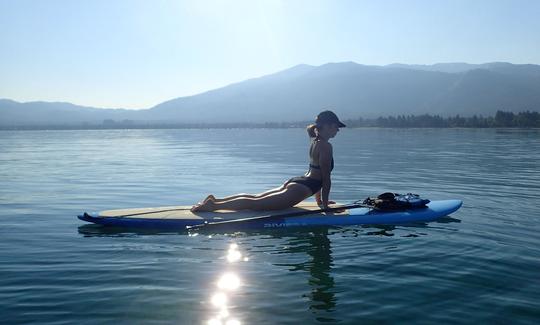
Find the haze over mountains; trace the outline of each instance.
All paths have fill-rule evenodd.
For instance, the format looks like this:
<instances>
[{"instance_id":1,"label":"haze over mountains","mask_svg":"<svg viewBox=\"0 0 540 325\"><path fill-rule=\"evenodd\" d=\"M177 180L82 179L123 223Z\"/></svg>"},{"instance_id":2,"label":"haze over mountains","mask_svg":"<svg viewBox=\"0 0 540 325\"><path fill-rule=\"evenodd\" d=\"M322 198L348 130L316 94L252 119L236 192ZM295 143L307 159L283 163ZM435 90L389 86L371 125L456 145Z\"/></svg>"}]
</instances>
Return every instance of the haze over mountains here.
<instances>
[{"instance_id":1,"label":"haze over mountains","mask_svg":"<svg viewBox=\"0 0 540 325\"><path fill-rule=\"evenodd\" d=\"M531 64L519 65L504 63L470 64L462 63L443 63L432 65L413 65L393 64L385 66L368 66L350 62L324 64L320 66L300 65L269 75L244 81L192 96L173 99L144 110L106 109L79 106L67 103L41 102L20 103L6 99L0 100L0 126L24 125L101 124L106 120L130 120L136 123L232 123L247 122L252 123L301 121L310 120L322 109L331 108L343 119L363 117L372 118L391 115L426 114L449 116L459 114L463 116L482 115L494 115L497 110L517 112L527 110L540 111L540 66Z\"/></svg>"}]
</instances>

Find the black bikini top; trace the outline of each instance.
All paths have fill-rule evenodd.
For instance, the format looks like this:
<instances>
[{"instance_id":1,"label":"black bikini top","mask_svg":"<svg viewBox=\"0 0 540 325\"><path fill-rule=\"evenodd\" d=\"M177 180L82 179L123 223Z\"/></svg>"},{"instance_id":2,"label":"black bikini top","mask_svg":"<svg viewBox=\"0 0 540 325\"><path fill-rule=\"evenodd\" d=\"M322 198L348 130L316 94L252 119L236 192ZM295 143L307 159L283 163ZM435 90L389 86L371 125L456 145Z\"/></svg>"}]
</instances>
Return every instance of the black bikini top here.
<instances>
[{"instance_id":1,"label":"black bikini top","mask_svg":"<svg viewBox=\"0 0 540 325\"><path fill-rule=\"evenodd\" d=\"M310 154L310 159L312 158L312 154L315 141L314 139L311 144L310 149L309 156ZM319 169L320 171L320 166L314 165L310 163L309 165L310 169ZM334 168L334 160L332 156L331 166L331 170L335 169Z\"/></svg>"},{"instance_id":2,"label":"black bikini top","mask_svg":"<svg viewBox=\"0 0 540 325\"><path fill-rule=\"evenodd\" d=\"M309 167L313 169L320 169L320 166L316 166L316 165L309 164ZM331 170L335 169L334 168L334 161L332 157L331 166Z\"/></svg>"}]
</instances>

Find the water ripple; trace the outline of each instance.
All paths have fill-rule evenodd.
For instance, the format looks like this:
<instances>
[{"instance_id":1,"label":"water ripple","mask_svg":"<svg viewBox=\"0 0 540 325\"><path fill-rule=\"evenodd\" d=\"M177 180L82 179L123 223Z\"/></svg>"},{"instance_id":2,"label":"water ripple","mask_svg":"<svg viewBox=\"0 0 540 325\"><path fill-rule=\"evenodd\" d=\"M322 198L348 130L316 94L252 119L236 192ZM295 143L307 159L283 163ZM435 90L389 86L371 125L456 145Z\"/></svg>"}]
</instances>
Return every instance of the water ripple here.
<instances>
[{"instance_id":1,"label":"water ripple","mask_svg":"<svg viewBox=\"0 0 540 325\"><path fill-rule=\"evenodd\" d=\"M191 204L210 191L217 195L263 191L306 171L308 141L304 130L214 130L0 131L0 300L0 313L5 323L42 324L103 323L202 324L216 318L248 324L333 323L535 323L539 322L540 212L540 130L345 129L333 140L336 165L333 175L332 198L344 203L387 191L419 193L431 199L459 198L465 201L460 211L438 222L405 226L318 228L300 230L189 236L185 232L169 233L108 228L83 224L74 217L78 212L128 207ZM226 293L227 303L218 308L212 304L213 294ZM237 282L237 291L225 291ZM238 247L231 253L232 242Z\"/></svg>"}]
</instances>

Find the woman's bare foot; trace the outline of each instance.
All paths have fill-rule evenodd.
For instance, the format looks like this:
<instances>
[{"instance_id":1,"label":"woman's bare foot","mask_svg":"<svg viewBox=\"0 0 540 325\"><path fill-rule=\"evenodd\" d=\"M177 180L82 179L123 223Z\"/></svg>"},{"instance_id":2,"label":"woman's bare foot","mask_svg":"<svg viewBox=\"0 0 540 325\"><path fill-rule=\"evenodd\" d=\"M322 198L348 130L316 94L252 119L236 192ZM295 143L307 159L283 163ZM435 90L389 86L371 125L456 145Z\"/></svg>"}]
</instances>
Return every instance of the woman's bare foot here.
<instances>
[{"instance_id":1,"label":"woman's bare foot","mask_svg":"<svg viewBox=\"0 0 540 325\"><path fill-rule=\"evenodd\" d=\"M193 205L190 210L191 212L195 212L199 211L199 206L200 208L201 203L199 203L194 205Z\"/></svg>"},{"instance_id":2,"label":"woman's bare foot","mask_svg":"<svg viewBox=\"0 0 540 325\"><path fill-rule=\"evenodd\" d=\"M213 211L214 209L214 202L215 198L214 196L210 194L202 201L204 202L200 202L192 207L190 210L191 212L204 211Z\"/></svg>"},{"instance_id":3,"label":"woman's bare foot","mask_svg":"<svg viewBox=\"0 0 540 325\"><path fill-rule=\"evenodd\" d=\"M193 212L197 212L212 211L216 210L216 208L214 202L210 200L208 200L204 202L196 205L192 207L191 211Z\"/></svg>"}]
</instances>

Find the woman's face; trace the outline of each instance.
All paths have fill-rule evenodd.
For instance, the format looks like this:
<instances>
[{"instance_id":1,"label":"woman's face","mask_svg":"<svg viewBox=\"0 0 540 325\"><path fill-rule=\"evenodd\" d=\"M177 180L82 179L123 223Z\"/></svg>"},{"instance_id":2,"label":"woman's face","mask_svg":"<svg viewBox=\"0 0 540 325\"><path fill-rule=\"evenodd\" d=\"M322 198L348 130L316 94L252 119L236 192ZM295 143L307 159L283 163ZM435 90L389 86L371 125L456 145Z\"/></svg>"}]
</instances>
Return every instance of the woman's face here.
<instances>
[{"instance_id":1,"label":"woman's face","mask_svg":"<svg viewBox=\"0 0 540 325\"><path fill-rule=\"evenodd\" d=\"M338 132L339 132L339 128L337 124L336 123L332 123L330 124L326 124L322 125L320 131L319 129L319 134L324 137L328 139L335 137Z\"/></svg>"}]
</instances>

